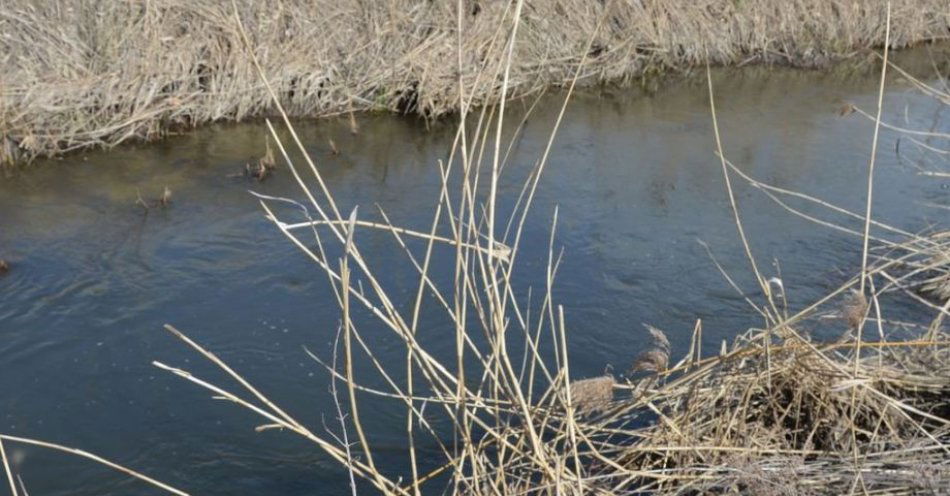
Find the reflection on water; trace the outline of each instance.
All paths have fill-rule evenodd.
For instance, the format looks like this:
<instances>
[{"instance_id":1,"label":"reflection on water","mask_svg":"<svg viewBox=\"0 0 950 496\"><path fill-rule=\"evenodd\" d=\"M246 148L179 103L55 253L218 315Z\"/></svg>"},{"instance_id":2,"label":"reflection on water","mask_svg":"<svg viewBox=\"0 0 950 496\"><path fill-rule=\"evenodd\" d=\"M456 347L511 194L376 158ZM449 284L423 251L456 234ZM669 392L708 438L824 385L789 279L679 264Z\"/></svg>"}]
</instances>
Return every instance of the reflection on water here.
<instances>
[{"instance_id":1,"label":"reflection on water","mask_svg":"<svg viewBox=\"0 0 950 496\"><path fill-rule=\"evenodd\" d=\"M315 429L332 417L326 374L301 351L305 346L327 357L339 315L324 277L273 229L247 190L280 196L300 197L288 172L280 170L263 184L232 176L263 152L265 127L257 124L212 127L156 144L76 156L31 168L0 182L0 255L14 266L0 281L0 431L53 440L103 454L200 494L340 494L346 491L346 473L310 445L281 433L254 433L254 418L152 368L151 359L185 366L195 373L227 385L227 379L160 330L169 321L217 353ZM572 369L579 375L599 374L608 363L623 371L644 342L641 321L666 329L681 351L696 319L703 318L707 350L757 322L739 295L731 291L696 240L705 240L743 288L753 289L735 234L714 147L704 79L675 81L654 92L614 88L582 93L570 105L525 235L518 276L523 286L541 287L553 206L560 206L557 242L566 251L555 296L565 305L570 327ZM876 98L875 75L751 69L718 72L715 81L725 152L745 172L776 186L806 192L861 211L872 125L858 116L839 118L834 112L844 100L872 109ZM385 116L365 116L355 137L342 120L301 123L300 131L345 212L358 204L368 220L379 204L396 224L425 231L438 189L437 160L445 158L455 131L451 122L425 129L422 123ZM802 306L845 278L859 263L859 241L817 227L782 210L746 184L735 185L753 248L770 275L781 273L793 305ZM877 217L892 224L918 230L941 216L916 201L946 202L946 182L917 176L896 160L893 135L884 131L878 161ZM125 494L146 491L144 487L82 461L17 446L12 456L32 494ZM549 95L528 121L502 182L503 193L513 198L528 167L542 151L562 94ZM398 248L385 233L366 231L360 240L401 304L411 303L416 283ZM385 454L381 462L387 470L402 470L405 457L401 409L380 408L367 420ZM933 121L930 103L895 81L888 90L886 115L926 129ZM432 311L428 329L433 354L451 354L454 346ZM401 363L400 346L388 332L366 328L389 363ZM166 185L174 192L172 207L143 213L136 196L158 197ZM356 371L370 385L377 380L368 369ZM342 153L332 156L326 138L333 138ZM431 463L436 454L423 447L421 456Z\"/></svg>"}]
</instances>

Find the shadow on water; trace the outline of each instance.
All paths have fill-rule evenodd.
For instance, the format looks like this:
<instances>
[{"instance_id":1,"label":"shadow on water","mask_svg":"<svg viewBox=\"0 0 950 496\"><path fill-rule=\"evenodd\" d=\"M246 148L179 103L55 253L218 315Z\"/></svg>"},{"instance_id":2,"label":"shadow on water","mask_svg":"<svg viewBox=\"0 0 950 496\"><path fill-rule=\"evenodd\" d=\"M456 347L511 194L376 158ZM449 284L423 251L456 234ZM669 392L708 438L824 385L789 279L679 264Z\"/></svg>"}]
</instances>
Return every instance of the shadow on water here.
<instances>
[{"instance_id":1,"label":"shadow on water","mask_svg":"<svg viewBox=\"0 0 950 496\"><path fill-rule=\"evenodd\" d=\"M265 219L248 189L273 196L301 196L288 172L280 168L263 183L232 176L264 152L265 128L262 124L212 126L153 145L120 148L37 165L0 182L0 253L14 268L0 279L0 431L61 442L110 457L198 494L340 494L346 491L346 473L313 447L281 433L254 433L255 419L151 367L152 359L185 366L195 373L229 384L220 374L160 330L169 321L218 354L313 427L333 420L327 375L303 353L302 346L328 357L339 316L327 282ZM557 243L566 253L555 295L564 304L570 326L572 372L577 376L599 375L607 364L624 371L647 340L641 321L666 329L681 353L696 319L703 319L707 349L759 322L723 280L696 240L705 240L743 288L754 288L738 245L714 148L704 80L684 78L651 92L614 88L584 91L571 102L524 236L520 282L542 288L551 215L560 206ZM861 211L872 124L858 116L839 118L834 111L846 100L868 109L875 105L877 79L872 73L849 74L752 69L717 72L715 81L725 151L747 174L780 187L806 192ZM352 135L345 120L301 123L299 131L345 211L359 204L362 218L380 219L373 206L379 204L396 224L425 231L439 186L436 162L446 157L455 129L447 122L425 131L420 123L387 116L363 116L359 135ZM790 215L747 185L738 185L737 194L754 249L772 276L781 272L792 306L800 307L838 284L860 264L859 242ZM920 177L896 160L894 135L884 131L878 161L876 217L895 226L919 230L941 213L920 207L917 199L946 197L946 182ZM17 447L11 456L32 493L41 494L124 494L142 487L83 461ZM522 176L544 147L561 95L551 94L529 119L502 184L506 198L516 197ZM403 306L411 303L417 283L398 246L385 233L361 231L361 243ZM401 408L376 408L368 419L389 470L402 470L406 458ZM896 81L888 86L886 115L928 128L933 117L926 100ZM379 359L401 364L402 346L382 329L363 328L385 353ZM433 354L448 355L454 346L432 310L428 328ZM174 192L172 206L143 213L136 196L157 198L166 186ZM380 381L367 368L356 373L372 386ZM437 454L431 442L421 455L431 463ZM450 277L449 264L437 266L436 277ZM341 152L334 156L327 139L332 138Z\"/></svg>"}]
</instances>

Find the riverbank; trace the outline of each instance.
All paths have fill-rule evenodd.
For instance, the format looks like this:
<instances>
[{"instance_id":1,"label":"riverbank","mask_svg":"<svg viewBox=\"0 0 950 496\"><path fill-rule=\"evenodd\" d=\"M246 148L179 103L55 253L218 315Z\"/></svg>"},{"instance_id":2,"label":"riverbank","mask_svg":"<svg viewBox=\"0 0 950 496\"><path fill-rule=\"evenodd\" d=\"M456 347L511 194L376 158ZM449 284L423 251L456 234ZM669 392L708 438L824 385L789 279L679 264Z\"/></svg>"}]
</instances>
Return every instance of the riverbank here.
<instances>
[{"instance_id":1,"label":"riverbank","mask_svg":"<svg viewBox=\"0 0 950 496\"><path fill-rule=\"evenodd\" d=\"M0 18L3 81L0 109L0 163L10 164L91 147L108 147L132 140L150 140L210 122L241 120L273 113L273 104L249 56L230 1L195 4L176 0L82 4L74 7L17 0L5 3ZM494 74L498 61L505 60L505 29L514 14L514 6L501 2L466 0L460 16L454 3L399 0L366 4L288 0L275 6L240 0L236 7L254 53L287 112L294 117L322 117L358 111L390 111L434 117L458 110L460 75L468 88L479 88L464 98L477 106L497 101L497 85L472 84L479 75ZM560 2L526 2L520 13L520 30L509 75L508 97L517 97L569 81L583 57L586 68L581 79L586 83L627 82L643 76L684 69L705 62L707 52L713 64L734 65L765 62L814 67L884 44L885 5L881 2L833 2L806 0L791 2L708 0L702 2L614 1L602 2L571 0ZM894 49L948 37L950 16L941 0L901 0L893 2L891 44Z\"/></svg>"}]
</instances>

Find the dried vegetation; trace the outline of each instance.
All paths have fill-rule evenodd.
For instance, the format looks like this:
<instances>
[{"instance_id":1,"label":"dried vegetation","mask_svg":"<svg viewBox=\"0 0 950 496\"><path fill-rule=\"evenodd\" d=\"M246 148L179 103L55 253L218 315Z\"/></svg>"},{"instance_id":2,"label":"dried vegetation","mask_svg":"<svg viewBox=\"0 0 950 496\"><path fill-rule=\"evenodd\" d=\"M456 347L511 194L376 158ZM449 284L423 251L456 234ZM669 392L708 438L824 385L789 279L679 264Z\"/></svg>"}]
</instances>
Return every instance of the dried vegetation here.
<instances>
[{"instance_id":1,"label":"dried vegetation","mask_svg":"<svg viewBox=\"0 0 950 496\"><path fill-rule=\"evenodd\" d=\"M145 2L37 2L30 0L4 0L0 6L0 163L13 163L94 146L111 146L131 139L150 140L209 122L275 115L275 107L247 53L231 1L156 0ZM385 110L433 117L459 110L460 86L474 91L463 96L477 106L498 101L499 85L475 84L485 67L506 56L503 44L493 42L515 8L515 3L483 0L450 1L392 0L374 2L286 0L273 2L235 1L250 44L282 106L290 116L309 117L348 114L354 129L358 129L352 111ZM560 0L525 2L519 13L522 20L505 93L512 98L570 82L583 55L587 57L582 82L628 81L638 76L698 65L709 58L714 64L741 64L762 61L814 66L883 44L884 2L865 0L741 0L660 1L656 0ZM925 40L947 39L950 20L944 0L894 0L891 45L898 48Z\"/></svg>"},{"instance_id":2,"label":"dried vegetation","mask_svg":"<svg viewBox=\"0 0 950 496\"><path fill-rule=\"evenodd\" d=\"M923 494L944 492L950 480L950 334L944 324L950 301L933 291L947 274L950 237L939 230L916 235L871 219L874 161L868 168L868 212L864 216L803 194L776 188L742 173L718 150L739 234L763 297L747 301L764 326L746 331L711 354L703 353L702 322L697 321L688 351L677 361L665 332L647 325L647 346L624 375L572 380L568 357L568 324L550 292L561 261L549 250L548 287L540 302L520 302L512 274L518 259L520 233L548 154L539 159L510 218L495 218L496 181L506 162L499 131L504 108L482 107L471 130L463 117L454 149L439 171L445 179L424 253L407 249L396 227L359 223L356 211L343 216L312 161L305 166L315 176L319 195L301 182L308 199L306 223L281 221L281 200L262 198L264 209L277 228L325 271L341 305L344 367L325 364L330 375L348 389L349 397L340 399L340 428L330 436L338 442L317 441L328 453L384 494L415 494L432 491L477 495L554 494ZM823 298L800 309L789 308L781 279L762 277L742 224L730 181L746 181L798 215L788 198L816 205L866 227L866 231L811 217L818 225L854 235L855 247L865 261L857 275ZM385 397L405 407L410 469L398 478L388 477L373 464L371 444L358 414L361 395ZM359 250L358 226L389 229L420 275L416 301L405 313L395 307ZM381 391L361 385L350 365L356 356L374 357L373 346L361 337L352 305L368 309L406 345L406 382ZM425 301L441 306L455 330L456 357L448 359L430 353L425 341L416 340L419 310ZM428 277L430 253L444 243L455 247L455 286L440 287ZM435 439L444 464L432 470L417 461L415 439ZM506 92L511 59L503 58L497 79L480 83ZM915 322L889 318L888 306L911 303ZM311 439L319 437L288 416L275 424ZM182 369L156 364L218 394L222 393ZM326 243L339 244L345 254L341 260L327 259ZM816 327L839 337L823 341L810 337ZM461 191L449 192L448 178L461 174ZM508 26L508 47L519 26L517 13ZM390 378L391 366L373 362L379 375ZM214 361L213 354L174 331L191 346ZM497 245L505 246L506 257L492 256ZM262 416L272 419L283 413L275 408ZM449 428L434 427L440 415ZM478 183L493 186L478 195ZM711 106L718 144L718 122ZM353 285L355 273L366 283ZM873 117L877 134L881 117ZM356 443L340 443L348 435Z\"/></svg>"},{"instance_id":3,"label":"dried vegetation","mask_svg":"<svg viewBox=\"0 0 950 496\"><path fill-rule=\"evenodd\" d=\"M779 189L744 174L716 146L736 224L761 296L747 299L750 311L761 317L762 327L746 330L711 354L703 350L702 321L696 323L689 348L678 360L664 331L647 326L649 346L623 377L574 378L568 358L570 326L552 291L561 261L554 249L555 210L543 294L527 301L516 282L521 234L551 147L538 158L509 217L497 215L498 182L507 160L502 134L505 98L521 84L516 40L532 36L532 5L516 2L491 41L505 54L488 62L481 79L457 81L461 115L457 137L447 161L438 163L443 185L425 233L359 219L358 211L343 212L290 125L289 114L280 112L294 140L283 143L268 121L277 150L300 185L303 201L260 196L262 208L275 227L321 269L340 308L339 337L332 361L312 356L326 366L336 400L337 426L315 430L279 406L213 353L170 325L167 330L237 382L234 390L217 386L183 369L155 361L156 366L258 415L261 435L298 435L349 469L355 493L357 478L384 494L560 495L673 494L940 494L950 487L950 336L943 321L950 312L950 300L937 291L949 271L950 237L943 231L913 234L871 219L873 158L868 170L868 215L857 214L804 194ZM811 204L865 226L865 232L811 216L817 225L853 235L855 250L865 261L857 275L818 301L800 308L789 308L785 293L796 291L762 276L743 226L730 181L745 181L797 214L790 200ZM412 304L398 305L376 275L387 271L363 256L360 239L363 229L386 229L420 276ZM370 396L404 410L408 468L398 475L386 472L361 419L372 413L360 408ZM432 337L419 338L422 306L433 305L450 324L440 338L455 344L449 357L434 352ZM383 325L405 350L405 363L380 363L375 352L382 345L366 338L361 329ZM430 277L435 249L454 254L451 283L441 284ZM382 390L365 386L352 365L359 359L386 381ZM839 338L820 342L805 331L829 325ZM890 308L912 306L913 323L889 317ZM426 240L425 250L411 249L402 239L409 234ZM416 451L421 438L438 447L423 460ZM266 69L259 73L281 111L280 90L269 85ZM599 31L592 28L583 53L593 54ZM493 94L499 106L474 107L487 94ZM301 151L304 163L289 161L288 146ZM711 111L719 143L713 89L710 81ZM947 93L922 85L920 91L937 91L938 106ZM570 94L550 134L553 142ZM947 143L921 141L939 152ZM581 62L576 79L590 72Z\"/></svg>"}]
</instances>

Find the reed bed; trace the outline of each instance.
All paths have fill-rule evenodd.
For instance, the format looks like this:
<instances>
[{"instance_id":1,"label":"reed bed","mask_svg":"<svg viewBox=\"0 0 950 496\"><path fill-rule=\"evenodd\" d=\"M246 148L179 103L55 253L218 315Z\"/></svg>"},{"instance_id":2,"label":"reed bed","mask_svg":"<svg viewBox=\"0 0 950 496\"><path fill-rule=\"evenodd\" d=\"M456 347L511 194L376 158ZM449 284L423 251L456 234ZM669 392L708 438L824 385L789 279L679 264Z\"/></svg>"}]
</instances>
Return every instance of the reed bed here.
<instances>
[{"instance_id":1,"label":"reed bed","mask_svg":"<svg viewBox=\"0 0 950 496\"><path fill-rule=\"evenodd\" d=\"M291 138L283 142L268 119L277 161L286 164L300 187L300 199L258 196L265 215L327 278L329 295L339 303L340 317L332 359L310 356L325 366L336 403L336 423L315 428L283 408L208 349L171 325L165 327L173 336L233 378L233 388L213 384L183 368L155 361L154 365L257 415L260 434L301 436L349 470L352 492L370 487L383 494L559 495L582 494L941 494L950 484L950 337L943 321L950 312L950 299L929 289L950 271L950 235L941 230L913 234L872 219L874 158L869 162L867 212L854 213L820 199L775 187L740 172L722 151L710 78L711 113L724 185L759 293L744 291L723 271L763 324L713 349L704 349L702 320L697 320L686 354L677 357L665 332L647 325L651 346L631 358L628 371L576 378L568 358L570 322L552 292L562 260L555 249L557 210L553 212L545 285L530 300L518 284L521 234L572 90L588 73L587 56L612 17L603 15L588 34L558 118L509 215L498 215L498 186L506 170L505 104L516 89L521 35L531 35L531 4L517 0L491 40L500 52L472 80L456 72L459 126L449 157L437 167L443 183L428 227L409 229L392 226L383 210L377 222L357 209L343 211L294 131L279 91L253 51L248 55ZM818 226L851 235L864 262L856 275L823 298L801 308L790 308L782 281L762 276L732 191L732 181L745 181L795 214L805 215L792 201L813 204L844 222L811 217ZM387 271L361 252L362 233L369 229L388 231L418 275L414 301L398 306L376 274ZM372 413L361 408L370 396L404 410L407 469L399 474L385 470L364 419ZM439 338L454 343L452 356L440 356L432 350L432 335L420 339L423 306L436 306L451 327ZM361 329L382 324L400 342L406 361L395 364L377 360L378 346ZM450 284L432 277L436 249L452 254ZM417 448L422 440L437 447L440 464L422 463ZM464 67L466 37L455 34L456 65ZM887 311L899 303L912 306L913 321ZM369 366L385 386L373 388L364 381ZM426 241L422 249L409 248L406 235ZM246 46L254 46L239 22L236 28ZM876 134L883 123L879 112L872 116ZM13 493L17 494L10 468L3 460ZM885 49L881 84L890 65ZM302 153L302 163L290 160L292 150ZM480 105L490 92L497 105ZM940 151L939 142L920 142ZM825 339L810 336L818 328Z\"/></svg>"},{"instance_id":2,"label":"reed bed","mask_svg":"<svg viewBox=\"0 0 950 496\"><path fill-rule=\"evenodd\" d=\"M499 89L498 105L473 110L479 91L459 78L461 122L450 157L439 168L443 184L428 231L425 250L411 250L403 241L404 229L360 219L359 210L340 211L317 166L305 153L305 165L294 165L269 121L270 129L306 200L260 197L266 215L284 235L323 270L340 305L341 364L312 356L326 367L337 395L339 428L321 437L281 410L210 352L172 327L170 331L239 380L257 403L208 383L179 368L160 363L155 365L258 413L267 423L260 428L280 427L312 440L351 470L353 492L358 478L385 494L720 494L915 494L944 491L950 479L950 339L944 323L950 301L930 288L947 274L950 237L943 231L912 234L872 219L874 158L869 162L867 212L853 213L816 198L776 188L742 173L717 149L737 229L762 296L746 300L763 324L712 350L703 350L702 322L697 320L687 354L677 358L664 331L646 326L652 345L634 358L625 374L574 378L568 359L570 325L551 291L562 260L553 249L558 213L554 212L545 287L539 299L525 300L516 283L521 233L561 118L552 123L551 142L535 164L510 216L496 217L497 185L507 158L502 125L525 3L517 2L500 41L504 54L473 83ZM863 261L859 274L825 297L801 309L789 308L782 280L762 277L732 190L732 181L746 181L800 216L790 199L821 205L830 214L845 216L855 227L813 217L818 225L853 235ZM375 277L376 269L360 252L360 230L387 229L420 275L414 304L398 308ZM404 408L409 469L397 475L380 469L364 424L360 398L383 397ZM437 357L418 336L422 305L438 305L455 330L442 338L455 342L455 357ZM393 332L404 345L406 359L397 382L393 365L378 362L373 345L360 332L367 314ZM454 284L442 287L429 277L434 250L454 252ZM419 465L415 444L422 438L436 442L444 463L435 469ZM372 365L387 387L375 390L361 383L352 365L356 360ZM889 305L910 299L915 322L888 317ZM710 102L718 146L719 130L710 78ZM570 88L586 71L583 56ZM810 335L816 328L831 339L818 340ZM885 49L881 89L889 63ZM882 119L873 115L876 136Z\"/></svg>"},{"instance_id":3,"label":"reed bed","mask_svg":"<svg viewBox=\"0 0 950 496\"><path fill-rule=\"evenodd\" d=\"M889 340L891 324L874 318L867 325L884 331L885 339L859 342L843 318L839 326L842 338L828 342L816 342L795 324L784 323L769 329L752 330L740 336L717 356L702 358L690 353L676 366L653 377L619 387L630 395L616 401L611 414L590 419L586 436L599 453L609 453L618 466L600 465L587 475L605 495L641 490L673 494L941 494L950 478L950 430L950 369L948 365L950 338L938 321L930 330L910 339ZM649 427L626 427L648 418Z\"/></svg>"},{"instance_id":4,"label":"reed bed","mask_svg":"<svg viewBox=\"0 0 950 496\"><path fill-rule=\"evenodd\" d=\"M332 116L360 111L393 111L432 117L458 111L462 98L477 106L498 102L499 86L473 84L485 67L505 56L505 46L496 41L515 11L513 2L478 0L439 2L416 0L356 1L282 0L270 5L249 0L198 2L159 0L144 2L36 2L28 0L4 0L0 5L0 72L0 163L22 162L92 147L109 147L130 140L151 140L211 122L275 115L276 107L247 56L237 21L243 24L253 50L284 111L292 117ZM883 44L885 3L871 0L741 0L660 1L656 0L561 0L526 2L519 12L521 22L505 92L507 99L570 83L583 56L587 61L579 79L585 83L624 82L645 75L691 67L709 61L715 64L743 64L759 61L815 66ZM950 18L943 0L894 0L890 44L895 48L948 37Z\"/></svg>"}]
</instances>

